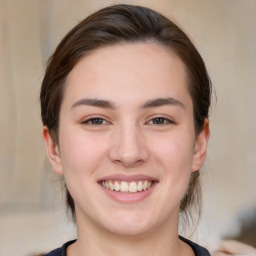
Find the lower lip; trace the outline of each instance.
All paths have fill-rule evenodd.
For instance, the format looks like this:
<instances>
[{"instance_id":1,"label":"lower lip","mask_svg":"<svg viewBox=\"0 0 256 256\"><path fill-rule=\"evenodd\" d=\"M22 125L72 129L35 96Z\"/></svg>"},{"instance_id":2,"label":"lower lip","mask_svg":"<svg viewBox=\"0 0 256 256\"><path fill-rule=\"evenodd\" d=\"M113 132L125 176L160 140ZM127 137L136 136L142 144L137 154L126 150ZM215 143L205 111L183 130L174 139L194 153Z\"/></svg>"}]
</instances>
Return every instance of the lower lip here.
<instances>
[{"instance_id":1,"label":"lower lip","mask_svg":"<svg viewBox=\"0 0 256 256\"><path fill-rule=\"evenodd\" d=\"M142 201L150 195L154 189L157 183L155 182L154 182L151 187L146 190L144 190L139 192L129 193L113 191L104 187L100 184L99 184L100 186L107 195L116 201L123 203L134 203Z\"/></svg>"}]
</instances>

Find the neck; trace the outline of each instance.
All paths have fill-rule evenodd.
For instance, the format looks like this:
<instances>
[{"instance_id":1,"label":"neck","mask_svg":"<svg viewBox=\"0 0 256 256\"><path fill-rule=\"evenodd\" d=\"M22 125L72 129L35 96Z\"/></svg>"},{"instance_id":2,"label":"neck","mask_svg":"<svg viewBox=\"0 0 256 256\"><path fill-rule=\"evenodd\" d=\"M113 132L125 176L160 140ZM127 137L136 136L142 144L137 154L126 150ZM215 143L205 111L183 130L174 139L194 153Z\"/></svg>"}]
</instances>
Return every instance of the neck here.
<instances>
[{"instance_id":1,"label":"neck","mask_svg":"<svg viewBox=\"0 0 256 256\"><path fill-rule=\"evenodd\" d=\"M67 256L85 256L89 255L106 256L120 256L118 255L127 256L146 256L153 255L157 256L159 255L164 256L191 255L191 248L178 239L178 215L153 230L150 230L142 234L131 236L126 236L113 233L101 227L99 227L86 219L77 218L78 230L78 237L77 242L68 247Z\"/></svg>"}]
</instances>

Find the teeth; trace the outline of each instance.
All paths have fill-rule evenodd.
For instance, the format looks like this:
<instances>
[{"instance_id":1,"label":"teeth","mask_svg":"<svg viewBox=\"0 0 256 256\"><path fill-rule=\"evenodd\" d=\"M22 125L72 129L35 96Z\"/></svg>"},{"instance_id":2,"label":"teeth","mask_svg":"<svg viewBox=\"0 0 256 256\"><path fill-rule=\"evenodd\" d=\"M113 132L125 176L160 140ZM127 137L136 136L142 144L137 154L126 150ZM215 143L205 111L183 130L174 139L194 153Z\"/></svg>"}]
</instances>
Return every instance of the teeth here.
<instances>
[{"instance_id":1,"label":"teeth","mask_svg":"<svg viewBox=\"0 0 256 256\"><path fill-rule=\"evenodd\" d=\"M114 186L111 182L110 180L109 185L110 190L114 190ZM107 183L106 181L105 183Z\"/></svg>"},{"instance_id":2,"label":"teeth","mask_svg":"<svg viewBox=\"0 0 256 256\"><path fill-rule=\"evenodd\" d=\"M131 182L129 185L129 192L133 192L131 193L137 192L137 186L136 182Z\"/></svg>"},{"instance_id":3,"label":"teeth","mask_svg":"<svg viewBox=\"0 0 256 256\"><path fill-rule=\"evenodd\" d=\"M146 180L143 185L143 190L146 190L148 186L148 182Z\"/></svg>"},{"instance_id":4,"label":"teeth","mask_svg":"<svg viewBox=\"0 0 256 256\"><path fill-rule=\"evenodd\" d=\"M140 191L142 191L143 188L142 181L139 181L137 186L137 190Z\"/></svg>"},{"instance_id":5,"label":"teeth","mask_svg":"<svg viewBox=\"0 0 256 256\"><path fill-rule=\"evenodd\" d=\"M128 183L123 181L122 180L120 188L121 192L128 192Z\"/></svg>"},{"instance_id":6,"label":"teeth","mask_svg":"<svg viewBox=\"0 0 256 256\"><path fill-rule=\"evenodd\" d=\"M123 192L134 193L139 191L140 192L144 190L146 190L152 186L153 182L149 181L142 181L134 182L136 181L128 182L122 181L121 183L117 181L102 181L101 183L105 188L118 192L118 191Z\"/></svg>"},{"instance_id":7,"label":"teeth","mask_svg":"<svg viewBox=\"0 0 256 256\"><path fill-rule=\"evenodd\" d=\"M115 181L114 185L114 189L115 191L119 191L120 189L119 183Z\"/></svg>"}]
</instances>

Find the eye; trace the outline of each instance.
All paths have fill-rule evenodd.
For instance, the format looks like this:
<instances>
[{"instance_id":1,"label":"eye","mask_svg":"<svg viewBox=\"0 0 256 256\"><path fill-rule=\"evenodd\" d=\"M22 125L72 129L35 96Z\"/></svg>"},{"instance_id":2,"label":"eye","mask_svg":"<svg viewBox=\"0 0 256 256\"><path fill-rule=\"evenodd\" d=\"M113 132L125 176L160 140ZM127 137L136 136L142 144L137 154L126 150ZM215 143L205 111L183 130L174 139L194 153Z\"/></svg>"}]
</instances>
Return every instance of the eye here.
<instances>
[{"instance_id":1,"label":"eye","mask_svg":"<svg viewBox=\"0 0 256 256\"><path fill-rule=\"evenodd\" d=\"M110 123L108 122L104 119L103 118L95 117L96 118L91 118L83 121L82 124L91 125L105 125Z\"/></svg>"},{"instance_id":2,"label":"eye","mask_svg":"<svg viewBox=\"0 0 256 256\"><path fill-rule=\"evenodd\" d=\"M163 125L170 124L174 124L175 122L166 118L162 117L158 117L151 119L148 123L148 124L153 125Z\"/></svg>"}]
</instances>

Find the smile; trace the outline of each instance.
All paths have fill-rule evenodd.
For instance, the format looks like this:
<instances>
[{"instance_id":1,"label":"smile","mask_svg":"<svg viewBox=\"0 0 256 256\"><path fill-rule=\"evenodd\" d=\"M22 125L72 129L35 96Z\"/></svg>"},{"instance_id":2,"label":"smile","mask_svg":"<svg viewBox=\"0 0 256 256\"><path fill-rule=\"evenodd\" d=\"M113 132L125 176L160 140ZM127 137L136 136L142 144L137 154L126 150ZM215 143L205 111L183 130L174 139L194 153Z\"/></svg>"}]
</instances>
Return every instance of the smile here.
<instances>
[{"instance_id":1,"label":"smile","mask_svg":"<svg viewBox=\"0 0 256 256\"><path fill-rule=\"evenodd\" d=\"M104 180L102 182L101 180L101 185L106 188L112 191L114 191L124 193L134 193L144 191L148 189L153 185L153 181L130 181L132 182L122 181Z\"/></svg>"},{"instance_id":2,"label":"smile","mask_svg":"<svg viewBox=\"0 0 256 256\"><path fill-rule=\"evenodd\" d=\"M107 196L116 201L120 203L130 204L137 203L142 201L151 195L156 189L157 185L160 181L155 177L153 177L146 175L141 174L133 175L113 174L115 175L109 175L101 178L97 181L100 186Z\"/></svg>"}]
</instances>

